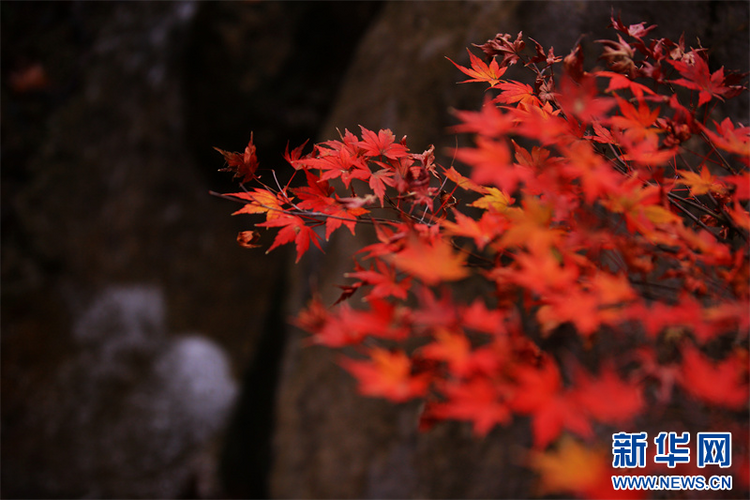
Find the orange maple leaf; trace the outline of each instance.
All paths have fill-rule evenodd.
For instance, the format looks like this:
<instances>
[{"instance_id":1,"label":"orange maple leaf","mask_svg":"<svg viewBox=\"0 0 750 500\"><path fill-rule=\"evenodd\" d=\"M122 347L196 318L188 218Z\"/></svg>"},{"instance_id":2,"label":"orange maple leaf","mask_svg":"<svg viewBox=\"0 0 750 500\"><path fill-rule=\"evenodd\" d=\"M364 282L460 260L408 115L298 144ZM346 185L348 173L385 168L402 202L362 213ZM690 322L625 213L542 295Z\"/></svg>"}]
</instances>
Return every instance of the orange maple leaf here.
<instances>
[{"instance_id":1,"label":"orange maple leaf","mask_svg":"<svg viewBox=\"0 0 750 500\"><path fill-rule=\"evenodd\" d=\"M562 494L570 494L590 499L643 498L645 492L634 490L614 490L611 481L611 476L615 473L609 464L610 460L604 451L588 448L572 438L566 435L560 441L556 449L545 452L533 452L529 455L528 464L540 477L539 490L539 495Z\"/></svg>"},{"instance_id":2,"label":"orange maple leaf","mask_svg":"<svg viewBox=\"0 0 750 500\"><path fill-rule=\"evenodd\" d=\"M457 222L452 222L448 220L441 221L441 225L445 228L447 235L461 236L473 238L477 247L481 251L488 244L496 238L507 225L504 220L491 213L484 213L478 221L457 211L454 214Z\"/></svg>"},{"instance_id":3,"label":"orange maple leaf","mask_svg":"<svg viewBox=\"0 0 750 500\"><path fill-rule=\"evenodd\" d=\"M243 214L266 214L266 219L269 220L277 218L283 215L283 211L282 202L276 194L261 188L254 188L253 190L245 192L231 193L226 195L249 201L244 207L234 212L232 215Z\"/></svg>"},{"instance_id":4,"label":"orange maple leaf","mask_svg":"<svg viewBox=\"0 0 750 500\"><path fill-rule=\"evenodd\" d=\"M471 368L470 363L471 345L465 334L453 332L443 327L437 327L434 336L434 340L420 349L420 353L424 358L447 362L450 372L460 377L466 376L469 372Z\"/></svg>"},{"instance_id":5,"label":"orange maple leaf","mask_svg":"<svg viewBox=\"0 0 750 500\"><path fill-rule=\"evenodd\" d=\"M484 187L479 185L469 178L466 177L459 173L454 167L451 167L447 169L444 168L444 174L446 177L464 190L478 192L484 192Z\"/></svg>"},{"instance_id":6,"label":"orange maple leaf","mask_svg":"<svg viewBox=\"0 0 750 500\"><path fill-rule=\"evenodd\" d=\"M485 190L486 194L469 205L475 207L498 212L504 212L510 204L512 204L515 200L507 195L499 189L491 187L487 187Z\"/></svg>"},{"instance_id":7,"label":"orange maple leaf","mask_svg":"<svg viewBox=\"0 0 750 500\"><path fill-rule=\"evenodd\" d=\"M256 231L243 231L238 233L237 240L239 245L245 248L257 248L261 246L258 242L260 239L260 234Z\"/></svg>"},{"instance_id":8,"label":"orange maple leaf","mask_svg":"<svg viewBox=\"0 0 750 500\"><path fill-rule=\"evenodd\" d=\"M628 230L632 232L638 231L655 243L663 236L668 238L672 237L673 230L682 223L682 219L660 204L661 192L659 186L649 185L643 185L638 176L633 176L622 183L619 193L610 193L608 198L601 200L602 204L612 212L624 214ZM660 234L657 230L662 225L669 230L667 235Z\"/></svg>"},{"instance_id":9,"label":"orange maple leaf","mask_svg":"<svg viewBox=\"0 0 750 500\"><path fill-rule=\"evenodd\" d=\"M530 466L540 475L540 494L545 495L552 493L565 493L584 494L599 482L601 476L607 473L607 457L602 453L588 449L567 435L561 439L557 449L546 452L535 452L530 455Z\"/></svg>"},{"instance_id":10,"label":"orange maple leaf","mask_svg":"<svg viewBox=\"0 0 750 500\"><path fill-rule=\"evenodd\" d=\"M602 323L604 318L600 311L600 298L593 293L584 290L573 288L566 294L555 294L548 297L545 304L537 310L537 318L545 334L549 333L562 324L568 322L573 324L580 335L587 337L595 333Z\"/></svg>"},{"instance_id":11,"label":"orange maple leaf","mask_svg":"<svg viewBox=\"0 0 750 500\"><path fill-rule=\"evenodd\" d=\"M545 296L550 293L559 293L567 291L576 283L579 273L578 267L568 262L561 262L552 251L520 252L515 258L518 267L512 277L515 283L539 295Z\"/></svg>"},{"instance_id":12,"label":"orange maple leaf","mask_svg":"<svg viewBox=\"0 0 750 500\"><path fill-rule=\"evenodd\" d=\"M716 129L716 133L699 123L698 125L708 136L715 145L727 151L746 157L750 157L750 127L739 124L735 127L730 118L726 117L721 123L714 122Z\"/></svg>"},{"instance_id":13,"label":"orange maple leaf","mask_svg":"<svg viewBox=\"0 0 750 500\"><path fill-rule=\"evenodd\" d=\"M511 207L505 213L510 223L508 228L503 235L500 242L504 247L517 246L524 246L528 249L538 254L548 251L551 247L556 245L564 234L562 228L551 227L553 210L551 206L534 197L524 197L521 202L522 208Z\"/></svg>"},{"instance_id":14,"label":"orange maple leaf","mask_svg":"<svg viewBox=\"0 0 750 500\"><path fill-rule=\"evenodd\" d=\"M461 253L454 252L450 243L443 239L438 239L432 242L426 242L421 238L413 237L408 240L403 250L391 256L390 260L398 268L418 278L428 285L434 285L443 281L453 281L463 279L469 274L465 264L466 256Z\"/></svg>"},{"instance_id":15,"label":"orange maple leaf","mask_svg":"<svg viewBox=\"0 0 750 500\"><path fill-rule=\"evenodd\" d=\"M412 375L412 364L410 358L402 351L392 351L374 346L367 351L371 361L359 361L349 358L342 358L338 363L359 380L359 392L363 395L374 397L382 397L395 402L402 402L425 395L429 382L425 374Z\"/></svg>"},{"instance_id":16,"label":"orange maple leaf","mask_svg":"<svg viewBox=\"0 0 750 500\"><path fill-rule=\"evenodd\" d=\"M726 188L710 171L704 164L699 175L692 171L680 170L676 170L682 178L678 183L688 186L690 189L691 196L696 196L708 193L717 194L726 192Z\"/></svg>"},{"instance_id":17,"label":"orange maple leaf","mask_svg":"<svg viewBox=\"0 0 750 500\"><path fill-rule=\"evenodd\" d=\"M622 274L613 274L603 271L597 271L591 279L591 288L598 296L601 304L606 305L610 305L617 304L634 300L637 296L626 275Z\"/></svg>"}]
</instances>

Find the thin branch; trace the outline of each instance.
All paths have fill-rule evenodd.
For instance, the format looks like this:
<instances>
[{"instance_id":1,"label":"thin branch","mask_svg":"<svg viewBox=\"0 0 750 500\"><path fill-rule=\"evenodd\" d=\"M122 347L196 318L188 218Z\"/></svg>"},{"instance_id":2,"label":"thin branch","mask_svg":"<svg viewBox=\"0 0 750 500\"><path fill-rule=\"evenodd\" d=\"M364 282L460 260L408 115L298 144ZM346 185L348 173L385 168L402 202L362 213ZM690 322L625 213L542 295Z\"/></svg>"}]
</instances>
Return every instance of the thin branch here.
<instances>
[{"instance_id":1,"label":"thin branch","mask_svg":"<svg viewBox=\"0 0 750 500\"><path fill-rule=\"evenodd\" d=\"M308 211L295 206L295 210L287 210L274 207L270 207L261 203L254 201L258 206L263 208L268 211L279 212L286 214L312 218L320 217L324 219L328 218L351 222L351 221L371 223L392 223L392 219L387 219L369 216L354 217L354 219L318 212ZM213 191L209 191L210 195L236 202L244 204L248 204L247 200L242 199L219 193ZM370 208L375 209L380 207L375 206Z\"/></svg>"},{"instance_id":2,"label":"thin branch","mask_svg":"<svg viewBox=\"0 0 750 500\"><path fill-rule=\"evenodd\" d=\"M708 136L706 135L704 131L701 131L701 137L711 146L713 150L720 159L722 164L728 171L734 175L737 175L738 172L733 169L730 163L726 160L715 146Z\"/></svg>"}]
</instances>

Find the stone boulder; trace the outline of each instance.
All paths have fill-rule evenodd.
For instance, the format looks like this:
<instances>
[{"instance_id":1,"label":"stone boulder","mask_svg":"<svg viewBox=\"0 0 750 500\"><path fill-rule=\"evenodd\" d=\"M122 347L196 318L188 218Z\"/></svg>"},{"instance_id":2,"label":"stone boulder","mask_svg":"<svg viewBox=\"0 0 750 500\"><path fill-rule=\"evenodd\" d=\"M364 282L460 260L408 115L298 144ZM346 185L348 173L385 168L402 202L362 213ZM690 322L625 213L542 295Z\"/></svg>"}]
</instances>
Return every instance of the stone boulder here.
<instances>
[{"instance_id":1,"label":"stone boulder","mask_svg":"<svg viewBox=\"0 0 750 500\"><path fill-rule=\"evenodd\" d=\"M148 286L107 288L85 308L73 326L69 353L56 368L54 381L31 394L19 410L27 417L11 426L8 445L17 445L10 461L5 455L3 471L12 487L13 496L36 496L45 492L48 496L98 498L176 498L194 491L201 496L212 496L221 491L216 472L216 449L237 393L237 385L231 374L231 365L225 351L215 342L199 334L167 335L165 303L161 290Z\"/></svg>"}]
</instances>

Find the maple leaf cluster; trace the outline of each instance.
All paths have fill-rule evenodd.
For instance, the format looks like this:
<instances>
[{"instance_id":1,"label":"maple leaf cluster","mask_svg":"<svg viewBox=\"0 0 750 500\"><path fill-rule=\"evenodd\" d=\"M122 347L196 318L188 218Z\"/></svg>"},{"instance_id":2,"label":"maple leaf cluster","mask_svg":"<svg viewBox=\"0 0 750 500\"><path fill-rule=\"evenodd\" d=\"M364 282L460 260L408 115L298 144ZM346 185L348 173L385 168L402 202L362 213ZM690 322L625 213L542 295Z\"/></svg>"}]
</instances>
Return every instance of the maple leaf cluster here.
<instances>
[{"instance_id":1,"label":"maple leaf cluster","mask_svg":"<svg viewBox=\"0 0 750 500\"><path fill-rule=\"evenodd\" d=\"M717 104L745 92L741 74L709 69L706 50L663 39L644 39L656 26L627 25L612 17L618 41L602 40L604 68L585 70L579 45L563 59L531 38L533 52L527 53L523 35L500 34L480 47L485 59L469 52L469 68L450 61L473 82L488 83L484 105L477 111L457 111L454 132L473 134L474 144L449 153L466 167L462 171L436 163L433 148L415 154L389 130L345 132L337 139L317 144L305 155L304 144L283 156L301 180L301 188L262 179L252 140L243 154L222 152L244 189L224 196L244 203L236 213L264 216L256 226L278 230L269 250L293 242L299 258L344 225L353 235L358 224L373 225L378 241L359 250L338 304L329 307L315 297L295 320L315 344L357 353L341 357L340 365L358 380L360 393L398 403L418 398L424 401L419 427L426 429L442 420L467 421L480 436L517 418L528 419L535 450L529 465L540 473L548 490L591 497L613 494L603 477L611 472L605 455L594 451L598 432L631 428L651 411L683 400L740 418L748 411L748 330L750 326L750 260L748 255L750 180L750 126L710 119ZM573 331L583 348L598 355L596 365L543 348L554 338ZM453 297L451 283L474 279L493 292L478 298ZM534 86L504 78L512 66L525 67L535 78ZM257 231L243 231L237 239L243 246L257 247ZM563 475L578 461L587 466L585 474Z\"/></svg>"}]
</instances>

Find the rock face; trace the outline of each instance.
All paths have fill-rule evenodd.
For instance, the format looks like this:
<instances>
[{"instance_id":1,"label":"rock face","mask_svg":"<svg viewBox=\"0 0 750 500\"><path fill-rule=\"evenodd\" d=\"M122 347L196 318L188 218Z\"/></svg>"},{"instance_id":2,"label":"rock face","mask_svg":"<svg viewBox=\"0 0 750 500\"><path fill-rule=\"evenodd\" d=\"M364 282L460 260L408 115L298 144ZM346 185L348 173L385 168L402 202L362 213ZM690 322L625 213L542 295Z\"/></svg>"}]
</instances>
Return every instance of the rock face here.
<instances>
[{"instance_id":1,"label":"rock face","mask_svg":"<svg viewBox=\"0 0 750 500\"><path fill-rule=\"evenodd\" d=\"M610 4L598 2L229 2L43 3L2 2L2 15L2 394L2 497L321 497L528 497L533 479L516 458L527 423L492 431L486 440L474 440L466 426L445 423L422 435L415 431L416 405L396 406L356 396L353 383L323 349L302 347L298 332L286 331L286 321L306 300L311 282L330 296L357 242L347 238L331 241L325 256L309 255L297 267L283 250L267 254L240 249L233 241L237 231L249 228L249 220L228 217L234 207L207 192L237 189L218 170L222 160L211 147L241 151L253 130L262 167L280 165L285 144L334 137L336 128L389 127L415 150L434 144L439 153L456 144L445 128L453 122L448 108L475 108L482 102L481 88L454 84L463 77L444 57L466 63L465 47L501 33L523 31L563 55L583 32L587 48L608 33ZM717 64L747 71L747 2L620 2L624 22L659 23L659 36L701 38ZM746 117L747 97L734 103L738 116Z\"/></svg>"},{"instance_id":2,"label":"rock face","mask_svg":"<svg viewBox=\"0 0 750 500\"><path fill-rule=\"evenodd\" d=\"M232 222L221 221L226 212L215 205L195 163L186 151L181 76L186 35L198 6L192 3L92 4L43 5L35 12L22 5L3 5L3 76L23 74L30 62L39 65L46 74L46 87L3 86L3 120L12 130L3 130L4 157L3 188L3 313L2 318L3 456L2 485L4 497L173 497L189 491L189 483L199 475L197 462L225 427L237 387L224 349L250 352L252 329L261 326L218 305L236 293L254 302L225 255L241 260L230 240L225 246L220 235L205 230L215 214L225 238L233 233ZM171 338L174 331L206 331L215 341L202 336ZM254 276L260 280L275 268L270 264ZM261 297L259 315L268 305Z\"/></svg>"},{"instance_id":3,"label":"rock face","mask_svg":"<svg viewBox=\"0 0 750 500\"><path fill-rule=\"evenodd\" d=\"M46 392L33 394L45 398L28 402L28 414L39 418L17 423L14 432L23 432L30 442L22 445L21 453L6 462L4 470L17 492L52 492L62 497L113 498L174 498L188 493L187 486L194 483L197 492L210 496L219 491L215 473L213 442L224 427L237 393L237 385L231 376L229 359L221 347L204 336L195 334L167 336L163 293L154 287L133 286L105 290L83 312L73 327L71 352L57 369L54 383ZM45 406L46 416L37 405Z\"/></svg>"},{"instance_id":4,"label":"rock face","mask_svg":"<svg viewBox=\"0 0 750 500\"><path fill-rule=\"evenodd\" d=\"M233 239L249 222L231 216L232 204L210 196L208 192L237 190L226 174L216 174L223 160L211 147L242 150L254 128L269 165L279 160L287 138L314 136L333 96L361 28L378 5L366 3L340 7L300 3L92 3L2 4L2 117L3 121L2 244L2 497L127 497L221 496L218 458L224 456L227 491L236 496L265 496L275 369L283 339L280 315L287 263L285 251L266 256L240 249ZM243 376L262 391L244 391L237 413L233 452L223 452L223 432L231 420L224 406L235 381ZM91 303L121 319L123 324L89 338L84 324L97 322ZM224 351L229 371L222 390L209 384ZM309 40L319 25L340 35L333 45L328 37ZM201 336L171 338L183 331L201 332ZM312 78L324 66L330 74L327 78ZM121 292L134 287L155 293ZM157 311L170 312L161 320L153 316Z\"/></svg>"}]
</instances>

